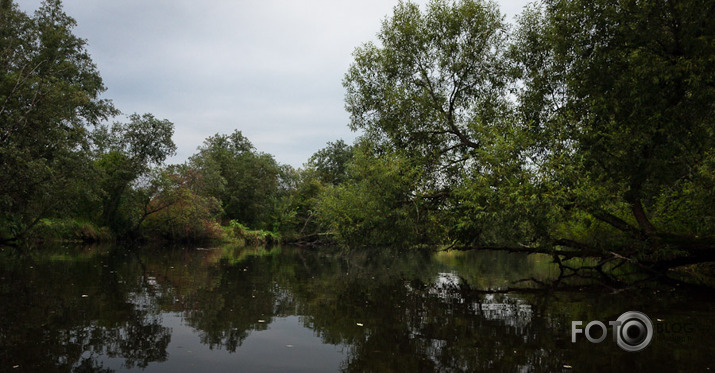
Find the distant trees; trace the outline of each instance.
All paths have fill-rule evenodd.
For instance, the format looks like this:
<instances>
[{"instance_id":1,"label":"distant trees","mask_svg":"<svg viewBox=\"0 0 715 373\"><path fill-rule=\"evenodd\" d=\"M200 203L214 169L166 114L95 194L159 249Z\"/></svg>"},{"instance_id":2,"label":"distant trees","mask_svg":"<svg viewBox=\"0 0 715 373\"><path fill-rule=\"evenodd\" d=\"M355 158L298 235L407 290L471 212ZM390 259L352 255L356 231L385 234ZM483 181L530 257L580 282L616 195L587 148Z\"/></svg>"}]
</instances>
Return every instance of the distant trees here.
<instances>
[{"instance_id":1,"label":"distant trees","mask_svg":"<svg viewBox=\"0 0 715 373\"><path fill-rule=\"evenodd\" d=\"M95 165L99 179L99 192L102 203L101 215L99 221L100 225L109 227L114 231L121 234L131 230L136 230L139 217L137 206L140 202L143 186L133 184L143 177L148 177L152 166L160 165L169 156L174 154L176 147L172 140L173 124L167 120L160 120L149 114L140 115L134 114L129 116L130 122L126 124L116 123L110 128L103 126L99 127L95 134L95 145L100 153L95 161ZM145 183L151 184L152 180L144 180Z\"/></svg>"},{"instance_id":2,"label":"distant trees","mask_svg":"<svg viewBox=\"0 0 715 373\"><path fill-rule=\"evenodd\" d=\"M327 184L337 185L347 180L348 174L347 168L349 163L353 158L353 147L347 144L342 139L334 142L328 142L326 147L317 151L314 155L312 155L308 162L309 167L315 171L315 175L318 179Z\"/></svg>"},{"instance_id":3,"label":"distant trees","mask_svg":"<svg viewBox=\"0 0 715 373\"><path fill-rule=\"evenodd\" d=\"M223 213L221 202L214 196L204 194L201 187L203 182L197 171L184 164L169 166L163 169L157 170L145 192L142 194L145 198L137 228L144 236L160 238L172 241L198 241L204 239L220 239L223 235L219 220Z\"/></svg>"},{"instance_id":4,"label":"distant trees","mask_svg":"<svg viewBox=\"0 0 715 373\"><path fill-rule=\"evenodd\" d=\"M199 171L204 181L211 181L203 186L203 194L215 196L222 203L225 220L235 220L251 228L272 229L271 212L276 206L283 173L280 166L271 155L256 151L253 145L240 131L236 130L230 135L217 134L206 139L196 155L192 156L189 162L189 166Z\"/></svg>"},{"instance_id":5,"label":"distant trees","mask_svg":"<svg viewBox=\"0 0 715 373\"><path fill-rule=\"evenodd\" d=\"M59 0L47 0L31 18L10 1L1 2L0 25L0 64L2 71L0 78L0 243L23 238L36 224L46 224L44 231L56 231L55 227L108 228L118 237L132 238L142 233L180 240L221 236L219 223L233 221L255 229L280 230L292 225L296 214L290 198L300 173L276 162L271 155L259 152L239 130L229 135L218 134L208 138L198 152L184 165L162 167L164 161L175 152L172 123L149 114L129 114L127 123L102 124L119 113L109 101L99 98L105 89L102 80L85 47L86 42L71 33L76 22L64 13ZM340 177L341 170L325 163L324 177ZM56 224L44 219L54 219L68 223ZM73 237L83 236L62 231ZM343 142L339 151L345 151Z\"/></svg>"},{"instance_id":6,"label":"distant trees","mask_svg":"<svg viewBox=\"0 0 715 373\"><path fill-rule=\"evenodd\" d=\"M366 245L387 246L409 246L421 243L437 243L442 237L434 231L437 225L429 208L430 202L419 189L421 178L421 170L404 152L394 152L380 153L368 143L354 145L352 159L346 166L348 175L344 182L334 185L330 185L324 190L315 206L321 219L340 244L353 247Z\"/></svg>"}]
</instances>

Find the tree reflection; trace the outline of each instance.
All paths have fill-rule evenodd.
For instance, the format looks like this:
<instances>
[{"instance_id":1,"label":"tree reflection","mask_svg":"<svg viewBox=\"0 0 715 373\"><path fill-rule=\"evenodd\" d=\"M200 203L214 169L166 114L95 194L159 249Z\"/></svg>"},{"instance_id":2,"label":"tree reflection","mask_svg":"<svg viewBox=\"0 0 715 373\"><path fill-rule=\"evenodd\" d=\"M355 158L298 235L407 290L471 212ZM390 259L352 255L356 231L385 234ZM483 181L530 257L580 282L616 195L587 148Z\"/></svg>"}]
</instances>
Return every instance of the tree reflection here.
<instances>
[{"instance_id":1,"label":"tree reflection","mask_svg":"<svg viewBox=\"0 0 715 373\"><path fill-rule=\"evenodd\" d=\"M560 367L561 354L544 352L555 343L544 339L548 324L534 320L534 304L507 294L488 294L471 287L468 282L450 272L450 267L433 259L431 254L415 252L405 255L376 251L334 256L293 250L284 250L281 255L246 256L241 262L218 261L222 275L212 280L191 280L195 284L202 284L191 291L181 290L180 304L191 305L182 311L187 324L198 330L202 342L213 348L221 348L234 353L253 330L264 330L273 318L299 314L303 324L314 331L325 343L348 346L349 353L342 367L344 371L444 371L487 370L521 366L528 371L537 366L549 372ZM167 283L178 283L183 281L175 274L166 278ZM514 270L522 270L525 264L516 260ZM195 268L194 276L201 271Z\"/></svg>"},{"instance_id":2,"label":"tree reflection","mask_svg":"<svg viewBox=\"0 0 715 373\"><path fill-rule=\"evenodd\" d=\"M158 309L142 306L134 295L142 291L129 281L121 281L112 264L120 259L116 252L108 255L93 248L70 255L61 250L61 254L50 255L20 254L7 255L2 257L2 286L0 290L0 362L20 367L24 371L56 371L103 372L108 371L97 358L99 354L123 359L123 368L146 367L150 362L167 360L166 348L171 338L171 330L163 326ZM152 301L145 297L145 304Z\"/></svg>"},{"instance_id":3,"label":"tree reflection","mask_svg":"<svg viewBox=\"0 0 715 373\"><path fill-rule=\"evenodd\" d=\"M336 278L323 278L323 285L332 282L331 286L304 286L294 289L299 302L305 305L303 311L311 315L309 326L318 332L327 342L351 344L351 350L342 367L343 371L460 371L509 370L520 367L528 371L537 366L546 371L557 370L560 358L559 354L545 355L544 348L549 346L540 339L532 305L521 299L504 294L487 294L473 289L470 285L427 258L418 257L406 262L399 258L371 256L369 260L351 264L362 271L336 282L341 273L332 273ZM383 272L379 268L390 268L395 272L376 277L366 274ZM417 273L431 274L416 277Z\"/></svg>"},{"instance_id":4,"label":"tree reflection","mask_svg":"<svg viewBox=\"0 0 715 373\"><path fill-rule=\"evenodd\" d=\"M694 341L712 341L713 319L706 303L692 303L687 295L656 299L650 291L618 294L530 290L510 292L510 284L527 276L546 281L560 272L538 257L497 253L448 255L419 252L366 251L334 254L283 248L239 250L232 248L204 250L146 248L131 250L85 250L68 254L18 255L3 254L0 264L0 361L35 371L70 371L105 372L121 363L123 369L144 368L154 362L167 361L172 330L162 320L168 314L179 317L208 347L235 354L252 332L266 330L274 319L295 315L325 343L344 346L346 355L341 367L344 372L387 371L560 371L565 364L611 371L630 369L696 367L708 364L703 357L691 353L701 345ZM684 343L678 344L661 340L638 354L625 354L614 344L570 343L571 320L613 320L626 309L641 309L676 321L683 316L672 311L676 307L693 307L703 318Z\"/></svg>"}]
</instances>

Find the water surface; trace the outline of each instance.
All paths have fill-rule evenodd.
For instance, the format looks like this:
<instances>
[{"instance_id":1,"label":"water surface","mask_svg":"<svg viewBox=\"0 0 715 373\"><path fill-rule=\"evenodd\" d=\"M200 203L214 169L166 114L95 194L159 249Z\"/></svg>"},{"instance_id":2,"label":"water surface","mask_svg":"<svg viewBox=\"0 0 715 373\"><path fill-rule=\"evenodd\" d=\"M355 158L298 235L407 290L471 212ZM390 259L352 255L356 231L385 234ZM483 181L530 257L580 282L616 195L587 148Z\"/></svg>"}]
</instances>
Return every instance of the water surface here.
<instances>
[{"instance_id":1,"label":"water surface","mask_svg":"<svg viewBox=\"0 0 715 373\"><path fill-rule=\"evenodd\" d=\"M587 286L551 291L538 290L534 280L547 283L560 273L547 256L493 252L441 253L370 250L350 254L317 252L298 248L248 249L230 248L146 248L48 247L21 252L9 248L0 251L0 371L75 372L141 371L154 372L419 372L504 371L508 372L601 371L706 371L713 368L712 357L715 353L715 303L712 293L659 284L649 284L615 293L607 287ZM583 338L571 343L571 321L613 320L629 309L645 312L656 326L652 343L641 352L624 352L609 338L596 345Z\"/></svg>"}]
</instances>

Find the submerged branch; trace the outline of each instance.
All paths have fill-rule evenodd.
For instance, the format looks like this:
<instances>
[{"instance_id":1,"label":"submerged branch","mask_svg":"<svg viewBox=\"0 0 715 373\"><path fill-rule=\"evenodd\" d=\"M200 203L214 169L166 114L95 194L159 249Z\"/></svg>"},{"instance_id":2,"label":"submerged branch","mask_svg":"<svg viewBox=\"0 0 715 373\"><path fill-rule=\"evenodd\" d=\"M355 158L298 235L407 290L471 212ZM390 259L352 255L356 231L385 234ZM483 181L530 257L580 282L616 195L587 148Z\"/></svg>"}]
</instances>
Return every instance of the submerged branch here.
<instances>
[{"instance_id":1,"label":"submerged branch","mask_svg":"<svg viewBox=\"0 0 715 373\"><path fill-rule=\"evenodd\" d=\"M592 248L590 246L571 240L563 239L554 241L551 246L545 246L533 247L524 245L514 246L492 245L473 246L471 245L453 245L445 250L465 251L478 250L488 250L505 251L515 253L538 254L556 255L564 257L568 259L577 257L582 258L592 257L593 258L604 258L608 253ZM571 247L574 250L557 250L555 246Z\"/></svg>"}]
</instances>

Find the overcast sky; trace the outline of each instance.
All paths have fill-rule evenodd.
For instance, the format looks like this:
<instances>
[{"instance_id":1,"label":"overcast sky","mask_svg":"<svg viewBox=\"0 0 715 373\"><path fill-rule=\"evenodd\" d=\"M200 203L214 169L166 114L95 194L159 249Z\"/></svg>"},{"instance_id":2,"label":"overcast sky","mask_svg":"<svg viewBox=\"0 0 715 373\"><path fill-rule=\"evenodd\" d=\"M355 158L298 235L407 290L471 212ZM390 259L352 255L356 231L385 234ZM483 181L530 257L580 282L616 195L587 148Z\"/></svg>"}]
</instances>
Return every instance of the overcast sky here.
<instances>
[{"instance_id":1,"label":"overcast sky","mask_svg":"<svg viewBox=\"0 0 715 373\"><path fill-rule=\"evenodd\" d=\"M375 40L383 19L391 14L396 0L64 0L65 11L79 23L74 33L88 41L88 49L108 88L105 97L110 98L123 113L149 113L175 123L174 141L178 148L176 156L168 160L171 164L184 162L208 136L218 133L228 134L239 128L260 151L273 154L278 162L300 167L316 151L330 141L342 138L350 144L356 135L347 128L349 117L344 108L343 77L351 62L354 49L365 42ZM519 13L528 0L500 0L499 4L509 20ZM39 7L41 0L18 0L20 7L31 14Z\"/></svg>"}]
</instances>

